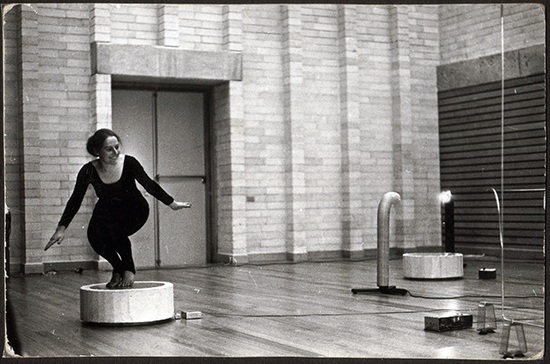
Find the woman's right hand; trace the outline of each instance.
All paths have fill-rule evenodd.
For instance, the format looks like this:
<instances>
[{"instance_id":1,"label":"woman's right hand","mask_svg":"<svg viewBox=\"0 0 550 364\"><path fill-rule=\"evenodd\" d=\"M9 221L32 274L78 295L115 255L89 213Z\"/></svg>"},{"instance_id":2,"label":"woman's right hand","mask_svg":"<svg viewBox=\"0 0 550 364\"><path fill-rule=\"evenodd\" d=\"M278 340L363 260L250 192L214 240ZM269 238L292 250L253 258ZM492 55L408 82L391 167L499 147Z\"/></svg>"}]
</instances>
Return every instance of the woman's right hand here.
<instances>
[{"instance_id":1,"label":"woman's right hand","mask_svg":"<svg viewBox=\"0 0 550 364\"><path fill-rule=\"evenodd\" d=\"M189 202L179 202L174 200L169 206L171 209L176 211L185 208L189 208L191 207L191 203Z\"/></svg>"},{"instance_id":2,"label":"woman's right hand","mask_svg":"<svg viewBox=\"0 0 550 364\"><path fill-rule=\"evenodd\" d=\"M64 238L65 228L64 226L59 226L54 233L47 244L44 249L45 251L47 250L56 243L60 244Z\"/></svg>"}]
</instances>

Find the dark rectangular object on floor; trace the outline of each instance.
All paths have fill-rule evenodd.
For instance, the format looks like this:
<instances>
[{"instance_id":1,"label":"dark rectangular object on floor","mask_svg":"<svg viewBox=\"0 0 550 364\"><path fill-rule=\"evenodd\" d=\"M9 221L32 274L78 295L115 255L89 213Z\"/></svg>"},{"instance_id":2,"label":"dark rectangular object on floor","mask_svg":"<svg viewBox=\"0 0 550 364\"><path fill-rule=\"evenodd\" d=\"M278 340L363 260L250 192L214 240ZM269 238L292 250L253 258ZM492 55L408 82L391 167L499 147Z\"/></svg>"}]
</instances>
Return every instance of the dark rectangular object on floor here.
<instances>
[{"instance_id":1,"label":"dark rectangular object on floor","mask_svg":"<svg viewBox=\"0 0 550 364\"><path fill-rule=\"evenodd\" d=\"M496 269L492 268L488 269L489 268L483 268L479 270L479 279L496 279Z\"/></svg>"},{"instance_id":2,"label":"dark rectangular object on floor","mask_svg":"<svg viewBox=\"0 0 550 364\"><path fill-rule=\"evenodd\" d=\"M468 314L455 313L445 315L432 317L426 316L425 319L425 330L436 331L440 332L445 331L461 329L471 328L473 321L472 315Z\"/></svg>"}]
</instances>

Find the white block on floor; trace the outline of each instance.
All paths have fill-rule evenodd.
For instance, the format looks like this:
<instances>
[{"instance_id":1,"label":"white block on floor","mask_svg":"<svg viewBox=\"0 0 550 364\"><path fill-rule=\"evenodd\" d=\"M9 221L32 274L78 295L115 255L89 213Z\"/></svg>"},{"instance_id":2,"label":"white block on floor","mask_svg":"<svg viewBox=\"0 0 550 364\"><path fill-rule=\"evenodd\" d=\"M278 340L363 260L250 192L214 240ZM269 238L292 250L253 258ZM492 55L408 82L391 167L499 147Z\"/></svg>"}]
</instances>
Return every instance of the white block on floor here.
<instances>
[{"instance_id":1,"label":"white block on floor","mask_svg":"<svg viewBox=\"0 0 550 364\"><path fill-rule=\"evenodd\" d=\"M145 281L147 282L134 282L133 287L127 288L107 289L105 283L88 285L80 287L80 317L83 322L106 324L130 324L149 323L166 320L174 317L173 284L166 282Z\"/></svg>"},{"instance_id":2,"label":"white block on floor","mask_svg":"<svg viewBox=\"0 0 550 364\"><path fill-rule=\"evenodd\" d=\"M449 253L407 253L403 254L403 270L405 278L430 279L453 278L458 278L463 277L463 255L459 253Z\"/></svg>"}]
</instances>

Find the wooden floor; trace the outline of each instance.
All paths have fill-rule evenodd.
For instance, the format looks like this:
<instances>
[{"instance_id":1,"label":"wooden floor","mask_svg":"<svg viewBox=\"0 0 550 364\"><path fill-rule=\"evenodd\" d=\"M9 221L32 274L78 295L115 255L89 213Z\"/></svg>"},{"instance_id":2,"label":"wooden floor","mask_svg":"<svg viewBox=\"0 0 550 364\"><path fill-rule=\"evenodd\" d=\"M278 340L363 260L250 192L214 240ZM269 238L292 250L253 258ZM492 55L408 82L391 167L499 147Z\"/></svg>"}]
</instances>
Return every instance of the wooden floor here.
<instances>
[{"instance_id":1,"label":"wooden floor","mask_svg":"<svg viewBox=\"0 0 550 364\"><path fill-rule=\"evenodd\" d=\"M84 325L79 321L79 286L108 281L110 272L85 271L81 274L73 272L60 272L54 275L10 277L8 281L8 300L14 312L17 335L21 344L23 357L113 356L244 357L315 357L500 359L499 349L502 331L500 261L465 260L464 279L452 280L403 280L402 261L398 259L390 262L390 284L408 290L411 294L400 296L377 294L351 294L351 288L376 288L376 260L235 266L218 266L173 270L151 270L138 272L137 280L165 281L174 283L175 310L197 310L203 313L203 318L196 320L172 320L164 323L142 326L106 327ZM544 344L544 292L544 265L540 263L507 263L505 267L505 295L525 298L505 298L505 316L523 322L528 346L527 357L540 357ZM449 311L473 314L474 328L443 332L424 331L425 316L436 316ZM494 302L498 325L496 334L479 335L476 329L477 308L481 301ZM497 280L478 280L478 270L483 267L497 268ZM516 346L514 336L510 345Z\"/></svg>"}]
</instances>

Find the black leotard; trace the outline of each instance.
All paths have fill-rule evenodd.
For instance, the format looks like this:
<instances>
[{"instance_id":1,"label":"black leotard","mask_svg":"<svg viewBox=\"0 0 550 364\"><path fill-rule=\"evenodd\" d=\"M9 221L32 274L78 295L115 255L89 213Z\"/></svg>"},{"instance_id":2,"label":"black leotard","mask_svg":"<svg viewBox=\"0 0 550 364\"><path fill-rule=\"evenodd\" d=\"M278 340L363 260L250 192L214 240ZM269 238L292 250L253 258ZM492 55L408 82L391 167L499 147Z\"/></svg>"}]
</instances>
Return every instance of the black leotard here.
<instances>
[{"instance_id":1,"label":"black leotard","mask_svg":"<svg viewBox=\"0 0 550 364\"><path fill-rule=\"evenodd\" d=\"M74 190L68 202L58 225L67 227L75 216L80 207L89 184L93 186L98 198L88 228L88 239L94 250L110 262L114 270L122 274L124 270L135 272L130 242L128 237L138 231L146 223L149 212L149 207L147 202L136 186L136 180L152 195L168 206L175 200L147 175L140 163L133 157L126 155L121 178L117 182L110 184L103 183L91 161L84 165L78 174Z\"/></svg>"}]
</instances>

